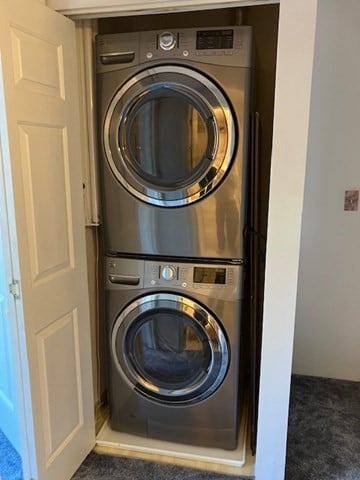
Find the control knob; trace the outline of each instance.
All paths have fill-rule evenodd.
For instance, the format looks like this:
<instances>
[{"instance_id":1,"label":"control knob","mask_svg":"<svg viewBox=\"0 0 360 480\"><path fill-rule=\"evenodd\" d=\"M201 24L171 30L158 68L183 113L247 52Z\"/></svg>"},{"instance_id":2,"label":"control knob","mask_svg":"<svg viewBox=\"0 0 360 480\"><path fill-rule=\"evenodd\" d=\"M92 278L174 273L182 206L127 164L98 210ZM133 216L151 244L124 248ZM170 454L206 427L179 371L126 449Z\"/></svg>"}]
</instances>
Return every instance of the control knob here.
<instances>
[{"instance_id":1,"label":"control knob","mask_svg":"<svg viewBox=\"0 0 360 480\"><path fill-rule=\"evenodd\" d=\"M169 281L173 280L175 277L176 273L176 269L172 266L167 265L163 267L161 271L161 276L164 280Z\"/></svg>"},{"instance_id":2,"label":"control knob","mask_svg":"<svg viewBox=\"0 0 360 480\"><path fill-rule=\"evenodd\" d=\"M162 50L168 51L173 49L176 45L176 37L173 33L169 32L164 32L160 34L159 39L159 45Z\"/></svg>"}]
</instances>

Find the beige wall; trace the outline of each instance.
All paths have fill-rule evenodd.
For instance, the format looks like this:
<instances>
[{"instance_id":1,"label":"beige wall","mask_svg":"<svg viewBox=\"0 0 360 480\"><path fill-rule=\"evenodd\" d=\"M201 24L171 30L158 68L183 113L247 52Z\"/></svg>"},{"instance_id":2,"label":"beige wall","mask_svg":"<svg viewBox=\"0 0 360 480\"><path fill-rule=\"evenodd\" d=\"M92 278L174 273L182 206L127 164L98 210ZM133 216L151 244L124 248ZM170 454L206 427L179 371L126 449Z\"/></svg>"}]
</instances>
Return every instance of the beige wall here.
<instances>
[{"instance_id":1,"label":"beige wall","mask_svg":"<svg viewBox=\"0 0 360 480\"><path fill-rule=\"evenodd\" d=\"M293 368L294 373L354 380L360 381L360 212L344 212L343 207L345 190L360 189L360 140L359 129L360 107L360 63L358 59L358 46L360 42L360 3L356 0L347 0L345 11L342 0L320 0L316 44L311 111L308 163L306 177L297 308Z\"/></svg>"}]
</instances>

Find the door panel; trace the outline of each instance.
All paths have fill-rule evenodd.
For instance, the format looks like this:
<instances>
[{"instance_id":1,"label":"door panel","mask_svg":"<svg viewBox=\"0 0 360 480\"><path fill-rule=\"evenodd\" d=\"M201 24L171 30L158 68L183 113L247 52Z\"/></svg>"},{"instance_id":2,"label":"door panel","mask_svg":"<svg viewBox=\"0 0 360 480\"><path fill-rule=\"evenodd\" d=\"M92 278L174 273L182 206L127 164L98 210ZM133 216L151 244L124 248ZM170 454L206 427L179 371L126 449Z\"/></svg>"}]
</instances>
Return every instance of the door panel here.
<instances>
[{"instance_id":1,"label":"door panel","mask_svg":"<svg viewBox=\"0 0 360 480\"><path fill-rule=\"evenodd\" d=\"M64 99L64 68L61 44L54 43L46 39L40 38L35 34L17 26L11 26L11 34L13 54L15 82L26 84L25 88L30 89L36 92L54 96Z\"/></svg>"},{"instance_id":2,"label":"door panel","mask_svg":"<svg viewBox=\"0 0 360 480\"><path fill-rule=\"evenodd\" d=\"M25 210L32 275L33 282L47 281L49 276L65 274L64 270L72 269L74 265L74 241L72 229L72 209L70 194L66 186L70 184L68 144L66 128L54 126L28 124L30 125L19 125L19 136L20 140L24 195L27 199ZM45 183L44 178L48 179Z\"/></svg>"},{"instance_id":3,"label":"door panel","mask_svg":"<svg viewBox=\"0 0 360 480\"><path fill-rule=\"evenodd\" d=\"M38 338L39 366L42 386L41 397L45 412L44 430L47 438L46 444L47 462L51 461L53 457L59 455L66 445L82 426L84 419L81 382L81 369L79 355L79 333L77 312L73 311L60 318L39 333Z\"/></svg>"},{"instance_id":4,"label":"door panel","mask_svg":"<svg viewBox=\"0 0 360 480\"><path fill-rule=\"evenodd\" d=\"M77 89L77 72L74 23L38 3L27 0L2 0L0 8L0 39L6 113L1 120L1 135L8 134L9 150L4 152L4 162L9 164L13 185L17 244L19 256L19 275L21 283L21 298L18 302L18 310L23 312L23 330L27 352L37 469L37 479L42 480L66 480L72 475L94 444L93 394L91 369L90 332L86 267L79 120Z\"/></svg>"}]
</instances>

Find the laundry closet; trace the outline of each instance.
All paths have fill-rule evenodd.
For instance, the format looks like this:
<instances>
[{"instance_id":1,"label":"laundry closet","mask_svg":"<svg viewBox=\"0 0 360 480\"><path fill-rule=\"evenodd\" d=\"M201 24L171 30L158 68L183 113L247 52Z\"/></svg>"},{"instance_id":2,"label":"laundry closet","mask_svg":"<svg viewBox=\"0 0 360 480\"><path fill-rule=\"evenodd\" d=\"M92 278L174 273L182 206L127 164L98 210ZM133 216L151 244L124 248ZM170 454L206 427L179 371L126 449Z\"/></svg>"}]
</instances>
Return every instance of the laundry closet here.
<instances>
[{"instance_id":1,"label":"laundry closet","mask_svg":"<svg viewBox=\"0 0 360 480\"><path fill-rule=\"evenodd\" d=\"M315 0L271 2L205 2L175 1L164 7L163 2L151 2L150 6L108 2L50 0L49 7L75 19L76 43L73 22L45 8L40 2L25 6L26 0L8 0L6 14L1 17L2 94L7 111L1 114L1 147L9 215L13 233L11 237L12 248L19 251L19 262L13 265L14 277L21 281L21 299L14 295L19 326L26 326L19 336L23 351L24 387L25 397L31 399L32 411L25 436L30 440L30 471L41 480L67 480L94 446L99 452L160 460L267 480L282 480L284 467L288 400L290 380L302 207L310 120L315 37L319 28L330 36L332 30L320 21L327 16ZM249 25L253 30L252 105L251 143L253 187L251 193L254 204L252 257L257 263L253 288L252 318L248 325L256 349L250 347L248 361L253 370L246 385L254 393L240 417L240 442L236 450L209 449L131 437L106 427L106 363L104 349L102 278L103 266L101 211L98 188L98 133L96 103L95 60L93 46L94 35L170 29L227 27ZM80 101L80 115L69 107ZM84 203L86 230L84 235L83 207ZM43 66L42 58L47 58L48 69ZM330 8L337 9L335 0Z\"/></svg>"},{"instance_id":2,"label":"laundry closet","mask_svg":"<svg viewBox=\"0 0 360 480\"><path fill-rule=\"evenodd\" d=\"M102 182L102 227L88 232L89 252L94 246L102 245L104 249L97 252L97 258L104 258L104 274L105 292L98 297L99 305L96 311L100 311L100 324L95 326L101 337L93 347L98 349L96 370L98 375L96 395L100 405L99 414L107 416L108 412L104 398L108 398L114 411L112 418L113 429L107 423L99 430L96 449L100 452L121 451L128 448L139 455L151 455L152 450L166 459L166 454L182 462L191 461L204 462L204 468L217 469L233 473L250 473L251 452L255 452L256 446L257 399L258 389L261 321L261 295L263 278L269 177L270 171L271 146L277 40L278 5L270 5L237 9L228 9L143 16L104 18L92 22L92 28L97 30L98 48L94 62L97 83L96 94L98 109L97 122L100 147L97 151L99 156L97 164ZM246 290L245 297L254 297L257 310L245 299L244 312L236 314L242 334L242 339L239 346L235 340L239 334L231 329L231 310L219 317L225 327L225 333L231 340L232 362L218 398L213 400L214 404L206 398L215 396L205 391L213 391L220 381L216 380L214 386L201 380L201 391L191 383L194 373L188 372L188 380L186 388L182 387L177 395L174 386L164 389L163 384L167 374L162 372L161 379L147 378L147 373L134 373L145 370L138 366L138 360L133 360L134 354L127 350L127 341L124 341L121 353L115 353L115 345L121 341L120 334L112 335L112 353L107 353L110 334L105 327L108 321L107 312L111 312L118 319L113 321L114 329L123 332L127 317L132 318L133 327L128 327L128 338L138 335L129 333L136 330L136 318L140 317L143 326L146 309L153 310L154 294L163 289L171 289L172 285L169 280L178 285L175 278L162 276L178 271L182 277L182 285L189 283L189 277L205 269L209 272L222 270L224 278L231 273L224 263L220 265L221 259L232 259L230 264L238 258L245 255L254 257L246 259L247 267L239 269L241 278L245 276ZM158 132L167 129L166 137L169 144L169 149L159 149L158 157L172 150L172 158L177 158L177 138L187 138L181 131L181 118L183 106L180 102L173 105L173 110L177 109L177 115L180 119L176 128L176 138L173 138L169 126L175 120L160 117L166 114L165 106L152 106L151 115L155 115L155 108L160 120L153 131L149 119L149 114L140 114L142 107L153 100L146 100L146 96L158 99L163 95L168 99L173 85L182 85L195 106L203 101L196 99L200 91L206 92L209 87L213 92L217 89L207 86L208 78L201 78L201 90L197 87L195 74L189 72L190 80L184 76L184 67L195 67L196 71L211 77L216 72L215 67L211 67L212 63L224 63L220 69L224 74L218 77L218 82L230 99L231 107L240 118L240 123L237 127L237 153L232 165L230 177L223 188L219 188L221 198L212 204L211 187L205 187L208 196L192 206L188 206L197 198L196 187L192 187L192 197L186 200L184 187L178 194L178 199L174 201L174 191L171 183L174 172L166 166L167 158L164 158L164 166L159 165L155 184L148 173L157 159L150 159L157 147L156 143L148 147L144 139L144 128L148 129L154 139L158 137ZM230 32L235 32L235 45L241 40L236 39L237 30L246 32L248 27L252 28L251 69L250 67L251 87L244 91L241 69L231 73L228 83L230 90L224 85L223 78L226 71L226 62L218 55L215 60L209 56L211 50L206 50L207 56L191 58L191 36L198 32L207 36L196 39L200 43L233 42L229 37ZM220 206L231 215L231 199L239 196L242 200L236 207L235 212L242 210L240 217L244 223L245 209L251 211L251 218L246 219L246 224L237 226L237 215L229 220L233 231L239 230L236 238L227 238L228 245L237 246L233 251L224 245L218 250L218 244L222 236L214 229L213 222L208 216L210 212L215 212L215 203ZM231 437L230 420L232 413L231 399L233 395L229 382L233 378L237 378L235 385L240 384L239 393L242 401L238 418L239 427L236 442L230 449L224 449L225 445L230 445L218 419L213 423L207 415L214 409L210 416L215 419L218 412L222 411L223 405L227 404L226 414L221 415ZM118 136L126 140L129 134L121 124L115 127L119 113L121 118L133 126L143 115L145 124L138 134L144 145L136 147L136 154L131 144L120 148L115 147L116 139L111 132L115 131L124 132ZM130 380L131 386L140 382L137 388L156 402L168 396L169 407L160 405L157 409L144 401L141 407L136 406L140 400L134 399L129 403L124 400L129 396L127 384ZM139 285L149 286L153 284L155 289L148 291L151 295L148 308L144 296L140 297L143 306L134 303L134 310L129 304L126 309L126 316L118 316L121 311L125 292L127 302L132 298L137 299L140 294L144 294ZM140 161L146 168L145 181L143 172L137 175L138 180L125 180L131 177L130 173L126 174L126 164L129 160L128 154L136 158L136 165L131 168L138 171ZM156 41L162 41L163 32L171 32L177 43L173 53L156 45ZM166 327L162 325L161 342L166 343L162 350L161 357L174 339L165 335ZM239 102L233 94L237 90L248 108L245 114L241 110L237 112ZM205 305L211 305L212 292L209 288L202 300ZM161 311L160 303L170 305L168 293L164 294L164 299L157 299L158 311ZM202 258L212 259L214 266L198 263ZM93 270L94 256L90 253L88 260L88 268ZM138 48L143 63L137 67L135 62ZM245 252L243 241L251 243L252 252ZM223 105L224 99L213 100L211 95L205 100L209 105L219 100ZM146 190L140 183L150 181L153 190ZM199 290L189 291L182 293L197 298ZM207 375L222 375L213 373L217 370L216 361ZM149 423L149 439L144 432L143 423ZM169 438L179 439L176 444L167 444L164 441ZM98 287L94 289L94 300L102 286L97 278ZM205 449L210 445L223 445L223 449ZM141 420L142 412L147 412L151 420ZM156 391L148 388L153 382L159 382ZM256 283L251 288L258 290L251 295L249 291L251 282ZM161 175L164 168L168 171L167 178L162 179ZM140 270L145 259L145 273L143 278ZM195 399L198 394L202 399L197 408ZM126 420L131 411L130 403L134 409L131 415L134 420ZM160 57L160 68L157 72L156 56ZM222 362L226 361L227 352L221 352ZM201 130L197 135L196 141L203 140ZM186 417L182 418L177 407L181 407ZM149 68L151 80L147 80L146 68ZM183 262L196 262L195 268ZM166 427L162 426L166 415L171 415L166 421ZM245 66L247 61L240 58L238 62ZM212 181L204 177L199 184ZM125 285L127 277L134 287ZM246 51L246 36L241 41ZM187 426L187 418L191 418L192 426ZM228 138L225 143L229 146L233 140ZM135 218L144 223L138 227ZM142 98L138 111L137 106L138 98ZM222 351L221 347L214 345L213 349ZM205 285L200 285L200 293L204 291ZM111 379L110 385L105 383L105 378ZM133 435L138 431L143 432L142 436ZM172 366L174 373L177 368L172 360ZM221 127L224 137L227 127ZM237 359L239 354L241 358L239 369ZM193 443L198 443L195 455ZM190 268L194 268L194 274L189 275ZM117 281L125 286L115 287ZM199 225L192 225L195 217ZM184 47L186 58L181 58ZM124 371L128 381L123 382ZM217 112L221 112L222 106L218 105ZM167 190L171 193L172 197L167 198ZM152 218L152 224L148 225L148 218ZM173 384L170 378L165 385ZM166 64L173 62L172 66L166 68ZM222 121L215 118L213 124ZM124 405L118 414L118 406ZM99 241L98 235L106 237ZM162 84L167 86L162 93ZM186 445L187 434L190 446ZM209 138L214 138L213 134L209 132ZM136 32L142 32L139 39ZM242 270L248 270L248 277ZM112 285L108 278L114 278ZM126 190L130 191L131 195L125 194ZM227 230L226 223L221 228ZM174 316L174 326L178 319ZM88 20L84 25L91 26ZM157 328L152 324L151 331ZM124 85L119 89L125 80L121 79L127 79ZM168 208L166 213L166 206L179 208ZM171 395L164 393L171 390ZM95 211L93 218L98 217ZM133 345L134 339L128 342ZM195 248L191 242L195 240ZM160 270L160 278L156 277ZM114 357L117 361L112 365ZM201 417L203 425L200 429ZM246 195L253 197L248 200ZM217 302L222 302L219 296ZM205 438L201 432L206 432ZM206 148L214 150L212 146ZM119 189L118 181L122 185ZM86 184L85 189L91 187ZM164 184L167 189L162 190ZM109 399L109 385L111 394ZM143 380L138 379L145 375ZM178 385L179 380L173 383ZM119 376L120 369L123 373ZM245 380L239 381L245 376Z\"/></svg>"}]
</instances>

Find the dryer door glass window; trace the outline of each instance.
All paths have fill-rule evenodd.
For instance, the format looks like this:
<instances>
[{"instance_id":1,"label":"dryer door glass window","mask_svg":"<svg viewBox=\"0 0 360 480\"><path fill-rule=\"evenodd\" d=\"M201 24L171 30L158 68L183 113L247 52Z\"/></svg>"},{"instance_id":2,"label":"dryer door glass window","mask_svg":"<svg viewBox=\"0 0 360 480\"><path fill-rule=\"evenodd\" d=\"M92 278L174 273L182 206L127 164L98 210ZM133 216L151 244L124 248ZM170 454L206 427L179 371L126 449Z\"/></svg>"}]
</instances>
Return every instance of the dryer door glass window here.
<instances>
[{"instance_id":1,"label":"dryer door glass window","mask_svg":"<svg viewBox=\"0 0 360 480\"><path fill-rule=\"evenodd\" d=\"M188 204L198 200L213 190L222 180L230 167L235 149L235 122L228 101L217 85L201 74L188 68L177 66L157 66L139 73L122 86L112 100L106 114L103 132L104 149L108 163L113 173L120 183L134 196L148 203L168 207L176 207Z\"/></svg>"},{"instance_id":2,"label":"dryer door glass window","mask_svg":"<svg viewBox=\"0 0 360 480\"><path fill-rule=\"evenodd\" d=\"M127 307L116 320L112 335L112 351L118 368L123 376L141 393L159 402L192 403L207 397L219 387L225 377L228 368L229 356L227 341L219 324L213 315L191 299L168 293L160 293L143 297Z\"/></svg>"},{"instance_id":3,"label":"dryer door glass window","mask_svg":"<svg viewBox=\"0 0 360 480\"><path fill-rule=\"evenodd\" d=\"M149 382L163 389L175 391L181 389L192 388L197 384L203 382L212 361L212 353L205 332L191 319L183 313L171 310L159 309L144 315L142 319L138 318L135 326L128 332L126 348L128 356L136 371Z\"/></svg>"},{"instance_id":4,"label":"dryer door glass window","mask_svg":"<svg viewBox=\"0 0 360 480\"><path fill-rule=\"evenodd\" d=\"M211 154L215 149L214 143L216 136L211 114L205 110L195 97L188 93L184 93L174 86L159 84L156 89L150 89L129 109L127 121L120 124L119 133L119 142L130 168L149 185L156 185L162 188L166 187L175 190L188 185L201 176L209 167L213 159Z\"/></svg>"}]
</instances>

